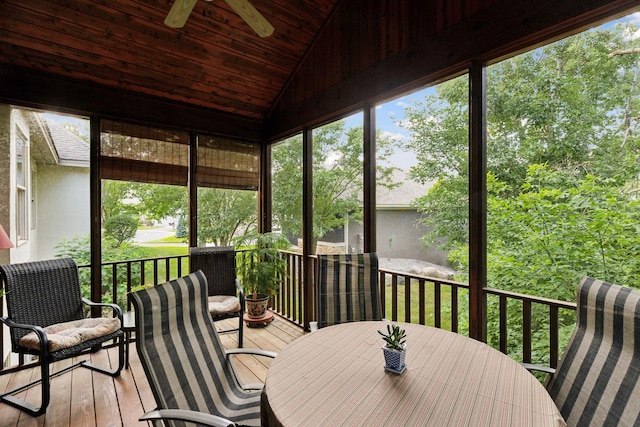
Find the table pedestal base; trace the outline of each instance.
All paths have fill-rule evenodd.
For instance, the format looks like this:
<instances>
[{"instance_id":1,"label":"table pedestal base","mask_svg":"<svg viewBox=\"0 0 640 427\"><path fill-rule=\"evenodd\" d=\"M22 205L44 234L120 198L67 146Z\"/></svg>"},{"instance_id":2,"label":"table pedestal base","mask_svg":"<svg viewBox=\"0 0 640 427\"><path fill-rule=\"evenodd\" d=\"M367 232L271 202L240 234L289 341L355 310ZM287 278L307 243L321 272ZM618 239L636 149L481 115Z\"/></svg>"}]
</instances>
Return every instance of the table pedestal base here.
<instances>
[{"instance_id":1,"label":"table pedestal base","mask_svg":"<svg viewBox=\"0 0 640 427\"><path fill-rule=\"evenodd\" d=\"M247 313L244 313L243 318L248 327L262 327L266 326L273 320L274 316L272 310L267 310L265 314L258 318L253 318L249 317Z\"/></svg>"}]
</instances>

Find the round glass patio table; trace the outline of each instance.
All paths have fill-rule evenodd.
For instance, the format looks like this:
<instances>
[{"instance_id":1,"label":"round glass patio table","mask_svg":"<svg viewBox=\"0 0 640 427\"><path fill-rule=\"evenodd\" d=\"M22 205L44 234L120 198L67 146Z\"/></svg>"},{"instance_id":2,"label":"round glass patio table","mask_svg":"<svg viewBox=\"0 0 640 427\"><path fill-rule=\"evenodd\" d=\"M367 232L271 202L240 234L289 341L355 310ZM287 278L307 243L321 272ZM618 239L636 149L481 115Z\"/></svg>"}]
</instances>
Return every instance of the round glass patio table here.
<instances>
[{"instance_id":1,"label":"round glass patio table","mask_svg":"<svg viewBox=\"0 0 640 427\"><path fill-rule=\"evenodd\" d=\"M346 323L325 328L297 339L280 352L269 368L262 395L262 422L264 426L489 426L565 426L562 416L542 384L524 368L507 356L483 343L452 332L420 325L399 323L407 332L406 370L400 375L384 370L383 341L377 330L386 331L387 321Z\"/></svg>"}]
</instances>

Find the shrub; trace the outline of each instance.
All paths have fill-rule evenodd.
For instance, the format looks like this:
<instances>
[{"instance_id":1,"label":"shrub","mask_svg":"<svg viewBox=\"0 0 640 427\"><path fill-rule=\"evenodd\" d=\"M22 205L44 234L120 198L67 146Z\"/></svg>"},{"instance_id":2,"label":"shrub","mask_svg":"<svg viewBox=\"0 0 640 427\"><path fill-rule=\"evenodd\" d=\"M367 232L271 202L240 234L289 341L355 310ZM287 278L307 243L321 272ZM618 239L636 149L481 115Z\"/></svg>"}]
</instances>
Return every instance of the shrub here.
<instances>
[{"instance_id":1,"label":"shrub","mask_svg":"<svg viewBox=\"0 0 640 427\"><path fill-rule=\"evenodd\" d=\"M118 247L122 245L122 243L133 238L134 237L138 227L138 223L136 219L128 215L117 215L109 218L104 225L104 234L115 242Z\"/></svg>"}]
</instances>

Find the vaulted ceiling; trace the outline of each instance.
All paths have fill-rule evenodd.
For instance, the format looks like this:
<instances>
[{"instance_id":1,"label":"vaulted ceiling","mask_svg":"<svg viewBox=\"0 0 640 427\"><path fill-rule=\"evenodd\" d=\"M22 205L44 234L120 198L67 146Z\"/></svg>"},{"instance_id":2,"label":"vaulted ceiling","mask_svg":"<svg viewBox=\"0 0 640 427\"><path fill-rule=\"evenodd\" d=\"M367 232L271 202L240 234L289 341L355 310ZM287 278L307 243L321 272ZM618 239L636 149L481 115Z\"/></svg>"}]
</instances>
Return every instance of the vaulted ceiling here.
<instances>
[{"instance_id":1,"label":"vaulted ceiling","mask_svg":"<svg viewBox=\"0 0 640 427\"><path fill-rule=\"evenodd\" d=\"M336 0L251 0L252 4L275 28L273 35L261 39L224 0L198 1L183 28L170 28L163 23L172 5L173 0L115 0L105 1L83 0L5 0L0 7L2 17L0 57L11 58L13 64L104 85L254 118L264 117L315 39L325 21L335 6Z\"/></svg>"},{"instance_id":2,"label":"vaulted ceiling","mask_svg":"<svg viewBox=\"0 0 640 427\"><path fill-rule=\"evenodd\" d=\"M174 0L1 0L0 5L0 101L38 107L51 106L60 110L176 126L187 129L212 131L252 140L266 141L388 97L464 72L474 60L485 63L639 7L637 0L543 0L531 1L489 0L248 0L276 29L270 37L260 38L224 0L198 0L184 27L176 30L163 24Z\"/></svg>"}]
</instances>

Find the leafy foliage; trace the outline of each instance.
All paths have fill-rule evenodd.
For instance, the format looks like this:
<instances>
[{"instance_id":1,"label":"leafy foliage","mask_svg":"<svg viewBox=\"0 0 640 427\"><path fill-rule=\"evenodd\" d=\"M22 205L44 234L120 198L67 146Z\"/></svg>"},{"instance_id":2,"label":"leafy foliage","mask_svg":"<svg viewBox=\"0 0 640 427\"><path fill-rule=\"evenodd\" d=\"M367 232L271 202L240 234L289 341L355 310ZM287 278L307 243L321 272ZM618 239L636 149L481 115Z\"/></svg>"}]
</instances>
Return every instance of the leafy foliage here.
<instances>
[{"instance_id":1,"label":"leafy foliage","mask_svg":"<svg viewBox=\"0 0 640 427\"><path fill-rule=\"evenodd\" d=\"M637 278L640 273L640 214L637 195L640 158L640 139L636 131L640 108L637 84L638 54L614 54L638 46L637 28L629 26L610 27L583 33L501 62L487 69L487 208L487 282L490 287L570 301L575 300L575 290L581 278L587 275L638 288ZM460 270L460 281L469 270L468 221L469 188L468 127L468 78L463 76L437 86L437 92L406 108L406 126L413 136L406 146L416 152L419 163L410 173L418 181L435 180L436 184L415 203L430 231L423 239L429 244L436 243L449 252L449 259ZM532 350L534 359L544 360L547 355L549 313L538 307L532 307ZM514 302L508 306L508 352L517 356L521 353L522 329L521 304ZM488 298L488 341L494 345L498 343L498 301ZM574 313L560 312L560 333L566 340L575 322Z\"/></svg>"},{"instance_id":2,"label":"leafy foliage","mask_svg":"<svg viewBox=\"0 0 640 427\"><path fill-rule=\"evenodd\" d=\"M290 245L289 241L280 233L259 233L257 234L246 234L235 241L241 253L237 271L246 294L256 298L260 295L267 295L271 296L275 294L281 281L286 275L286 260L280 250L288 249Z\"/></svg>"},{"instance_id":3,"label":"leafy foliage","mask_svg":"<svg viewBox=\"0 0 640 427\"><path fill-rule=\"evenodd\" d=\"M404 345L406 341L406 330L402 329L397 325L387 324L387 332L386 334L380 331L377 332L383 337L387 348L393 349L401 351L404 350Z\"/></svg>"},{"instance_id":4,"label":"leafy foliage","mask_svg":"<svg viewBox=\"0 0 640 427\"><path fill-rule=\"evenodd\" d=\"M70 240L64 240L56 246L56 257L63 257L67 256L73 258L78 265L90 265L90 241L89 237L83 238L77 236ZM102 263L117 261L138 259L143 257L143 253L140 248L126 244L116 247L105 245L103 246ZM116 270L115 282L117 290L117 303L122 307L127 307L126 292L126 287L128 276L125 266ZM112 302L112 285L114 282L114 272L110 265L102 269L102 278L101 276L103 302ZM87 298L91 298L91 271L87 268L79 268L79 274L80 278L82 295ZM131 266L131 278L132 286L139 286L141 278L140 264L134 262Z\"/></svg>"},{"instance_id":5,"label":"leafy foliage","mask_svg":"<svg viewBox=\"0 0 640 427\"><path fill-rule=\"evenodd\" d=\"M313 139L313 198L314 214L313 233L315 238L319 239L332 230L344 226L347 220L361 221L362 215L363 167L363 132L361 127L346 129L344 121L337 121L314 130ZM287 140L273 149L272 154L273 189L273 223L280 228L285 235L298 237L302 236L302 136L298 135ZM393 140L378 133L377 140L378 185L389 186L393 185L390 179L393 168L382 165L387 157L391 155Z\"/></svg>"},{"instance_id":6,"label":"leafy foliage","mask_svg":"<svg viewBox=\"0 0 640 427\"><path fill-rule=\"evenodd\" d=\"M121 246L126 241L131 239L135 236L138 226L138 221L134 218L128 215L117 215L109 218L104 225L104 232L105 236L113 240L117 246Z\"/></svg>"},{"instance_id":7,"label":"leafy foliage","mask_svg":"<svg viewBox=\"0 0 640 427\"><path fill-rule=\"evenodd\" d=\"M204 188L199 188L198 193L198 239L201 244L208 243L223 246L229 245L235 236L253 232L257 222L257 192L250 191Z\"/></svg>"}]
</instances>

